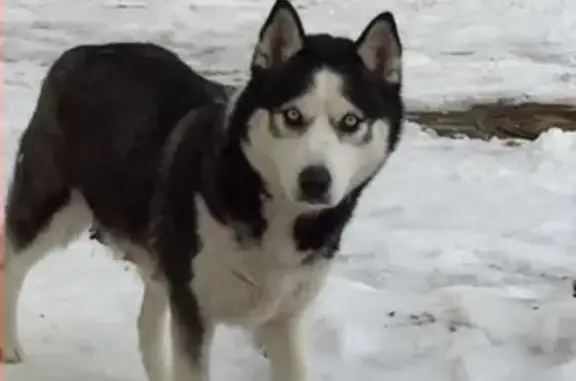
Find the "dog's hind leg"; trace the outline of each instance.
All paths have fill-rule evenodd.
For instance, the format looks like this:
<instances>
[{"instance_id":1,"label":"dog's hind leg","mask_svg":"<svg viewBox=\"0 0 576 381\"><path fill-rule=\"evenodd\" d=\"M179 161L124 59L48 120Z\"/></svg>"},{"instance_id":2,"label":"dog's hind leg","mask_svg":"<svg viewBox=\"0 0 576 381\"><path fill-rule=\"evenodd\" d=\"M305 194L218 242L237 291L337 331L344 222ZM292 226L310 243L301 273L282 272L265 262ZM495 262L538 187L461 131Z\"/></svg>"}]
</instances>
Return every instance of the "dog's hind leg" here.
<instances>
[{"instance_id":1,"label":"dog's hind leg","mask_svg":"<svg viewBox=\"0 0 576 381\"><path fill-rule=\"evenodd\" d=\"M5 222L4 290L5 303L3 307L5 341L2 345L2 362L17 363L22 360L23 354L18 340L17 323L17 311L19 295L29 270L51 249L65 245L87 228L91 218L91 213L82 198L72 191L68 184L60 158L61 153L60 136L52 130L53 126L37 110L21 140L12 183L8 192Z\"/></svg>"},{"instance_id":2,"label":"dog's hind leg","mask_svg":"<svg viewBox=\"0 0 576 381\"><path fill-rule=\"evenodd\" d=\"M31 268L50 250L59 246L64 246L80 233L86 227L90 217L90 213L86 205L74 195L67 192L47 196L44 200L25 201L26 196L21 194L15 195L7 206L6 239L4 273L5 278L4 289L5 295L4 316L5 340L2 353L3 361L9 363L17 363L21 361L23 354L18 340L17 313L19 296L26 277Z\"/></svg>"},{"instance_id":3,"label":"dog's hind leg","mask_svg":"<svg viewBox=\"0 0 576 381\"><path fill-rule=\"evenodd\" d=\"M142 362L148 377L148 381L162 381L166 379L166 370L163 351L163 330L168 308L168 300L165 286L158 281L143 278L144 280L144 290L138 322L138 326L139 346Z\"/></svg>"}]
</instances>

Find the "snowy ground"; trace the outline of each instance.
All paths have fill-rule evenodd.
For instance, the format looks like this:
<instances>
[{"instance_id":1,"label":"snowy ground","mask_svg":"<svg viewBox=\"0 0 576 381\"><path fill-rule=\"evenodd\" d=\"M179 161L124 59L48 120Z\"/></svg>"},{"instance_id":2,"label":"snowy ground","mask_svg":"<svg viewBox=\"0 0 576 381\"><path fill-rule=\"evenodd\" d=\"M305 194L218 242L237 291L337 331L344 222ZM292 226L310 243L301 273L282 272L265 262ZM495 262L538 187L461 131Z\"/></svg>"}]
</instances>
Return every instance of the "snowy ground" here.
<instances>
[{"instance_id":1,"label":"snowy ground","mask_svg":"<svg viewBox=\"0 0 576 381\"><path fill-rule=\"evenodd\" d=\"M576 278L576 135L552 131L535 142L512 148L498 142L458 141L428 137L407 123L407 134L394 158L367 193L347 234L339 263L309 322L311 380L418 381L571 381L576 379L576 300L569 298L568 278ZM576 3L572 0L391 0L384 3L397 15L406 50L406 97L411 107L501 97L576 101ZM10 0L5 3L5 42L4 61L8 164L13 160L17 139L29 117L47 66L66 48L78 43L112 40L153 40L173 48L195 67L231 83L243 78L254 36L271 3L263 0L207 1L153 0ZM136 350L135 321L141 286L132 271L112 261L104 251L84 240L46 259L31 274L22 299L21 334L28 356L26 364L6 367L8 381L128 381L145 380ZM355 37L379 8L369 1L300 0L305 23L314 31L327 30ZM232 329L221 330L215 348L214 380L265 380L266 362L252 350L242 333Z\"/></svg>"}]
</instances>

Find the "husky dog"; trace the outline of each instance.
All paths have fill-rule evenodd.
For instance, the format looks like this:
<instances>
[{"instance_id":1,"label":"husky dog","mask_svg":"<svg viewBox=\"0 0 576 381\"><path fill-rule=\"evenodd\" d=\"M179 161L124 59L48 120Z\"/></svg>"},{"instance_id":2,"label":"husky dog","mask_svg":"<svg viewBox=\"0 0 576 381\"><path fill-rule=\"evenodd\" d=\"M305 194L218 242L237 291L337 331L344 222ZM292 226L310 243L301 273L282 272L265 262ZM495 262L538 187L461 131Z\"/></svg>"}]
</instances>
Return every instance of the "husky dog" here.
<instances>
[{"instance_id":1,"label":"husky dog","mask_svg":"<svg viewBox=\"0 0 576 381\"><path fill-rule=\"evenodd\" d=\"M198 75L168 50L148 43L122 43L78 46L67 51L53 64L44 80L33 116L22 136L7 203L6 229L4 362L19 363L23 355L17 336L17 301L27 273L49 250L69 244L94 223L98 240L135 263L145 285L138 323L140 353L149 381L166 381L167 368L162 358L162 329L166 311L171 311L172 375L174 381L208 381L207 361L214 330L219 323L240 325L250 331L270 361L272 381L301 381L307 379L301 330L305 311L320 290L361 193L387 161L399 141L403 111L401 92L401 44L392 13L381 13L368 24L356 41L324 34L306 34L296 9L286 0L277 0L261 29L252 59L250 75L246 85L235 93Z\"/></svg>"}]
</instances>

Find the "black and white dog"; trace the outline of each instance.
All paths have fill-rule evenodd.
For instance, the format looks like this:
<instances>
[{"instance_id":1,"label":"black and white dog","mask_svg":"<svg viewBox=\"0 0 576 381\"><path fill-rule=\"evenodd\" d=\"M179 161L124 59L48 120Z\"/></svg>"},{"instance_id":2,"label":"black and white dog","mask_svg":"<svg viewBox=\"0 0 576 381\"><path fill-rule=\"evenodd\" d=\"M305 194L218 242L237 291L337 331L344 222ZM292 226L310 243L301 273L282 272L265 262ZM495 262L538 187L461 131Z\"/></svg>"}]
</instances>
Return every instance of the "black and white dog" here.
<instances>
[{"instance_id":1,"label":"black and white dog","mask_svg":"<svg viewBox=\"0 0 576 381\"><path fill-rule=\"evenodd\" d=\"M17 301L26 276L33 265L51 249L68 244L96 221L100 240L136 264L145 284L138 326L142 360L150 381L166 381L161 334L166 310L172 311L173 381L207 381L207 356L214 330L218 323L238 324L250 330L269 358L273 381L301 381L306 379L301 330L304 312L320 290L361 193L387 161L399 141L403 111L401 92L401 45L394 18L388 11L373 18L356 41L324 34L306 35L296 9L286 0L276 1L260 32L251 64L251 75L245 87L235 93L194 73L175 54L149 43L124 43L76 47L64 53L52 66L43 83L34 114L21 139L13 180L8 195L6 222L6 287L4 362L17 363L23 359L17 336Z\"/></svg>"}]
</instances>

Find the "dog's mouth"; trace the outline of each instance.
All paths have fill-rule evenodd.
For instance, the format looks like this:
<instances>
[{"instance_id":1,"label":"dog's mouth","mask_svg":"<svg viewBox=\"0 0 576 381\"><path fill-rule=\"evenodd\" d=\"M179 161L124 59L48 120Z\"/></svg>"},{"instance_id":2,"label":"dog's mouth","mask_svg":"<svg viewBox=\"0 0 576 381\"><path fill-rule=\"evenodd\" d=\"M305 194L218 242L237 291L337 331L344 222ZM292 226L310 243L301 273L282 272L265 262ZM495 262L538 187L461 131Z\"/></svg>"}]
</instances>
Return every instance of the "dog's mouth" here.
<instances>
[{"instance_id":1,"label":"dog's mouth","mask_svg":"<svg viewBox=\"0 0 576 381\"><path fill-rule=\"evenodd\" d=\"M320 197L308 197L298 192L297 197L295 197L292 201L298 208L304 211L318 211L330 208L334 206L331 198L329 194L324 195Z\"/></svg>"},{"instance_id":2,"label":"dog's mouth","mask_svg":"<svg viewBox=\"0 0 576 381\"><path fill-rule=\"evenodd\" d=\"M297 199L297 203L303 207L309 209L323 209L332 206L331 202L329 197L327 196L316 198L310 198L300 195Z\"/></svg>"}]
</instances>

